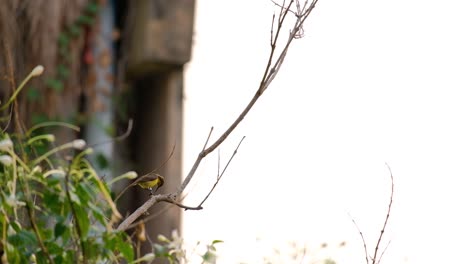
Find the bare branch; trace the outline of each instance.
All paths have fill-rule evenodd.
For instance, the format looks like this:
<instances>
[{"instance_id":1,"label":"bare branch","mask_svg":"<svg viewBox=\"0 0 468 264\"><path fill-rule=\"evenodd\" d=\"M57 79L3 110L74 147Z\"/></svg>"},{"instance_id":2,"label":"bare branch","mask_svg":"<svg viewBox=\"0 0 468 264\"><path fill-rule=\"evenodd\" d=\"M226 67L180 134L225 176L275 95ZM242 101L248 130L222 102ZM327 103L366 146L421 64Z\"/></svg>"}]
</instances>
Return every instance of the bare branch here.
<instances>
[{"instance_id":1,"label":"bare branch","mask_svg":"<svg viewBox=\"0 0 468 264\"><path fill-rule=\"evenodd\" d=\"M123 140L128 137L133 129L133 119L129 119L126 131L123 134L105 141L96 143L89 146L92 147L93 147L110 143Z\"/></svg>"},{"instance_id":2,"label":"bare branch","mask_svg":"<svg viewBox=\"0 0 468 264\"><path fill-rule=\"evenodd\" d=\"M143 214L149 210L154 204L160 201L167 199L171 199L172 195L170 194L166 194L164 195L153 195L142 205L129 216L117 227L117 231L123 231L127 229L130 224L131 224L135 221Z\"/></svg>"},{"instance_id":3,"label":"bare branch","mask_svg":"<svg viewBox=\"0 0 468 264\"><path fill-rule=\"evenodd\" d=\"M358 231L361 237L363 244L363 245L365 252L366 259L366 263L369 264L369 260L368 258L369 254L368 254L366 242L363 234L353 217L348 213L348 215L351 219L353 223Z\"/></svg>"},{"instance_id":4,"label":"bare branch","mask_svg":"<svg viewBox=\"0 0 468 264\"><path fill-rule=\"evenodd\" d=\"M179 188L175 195L178 196L179 196L186 187L191 180L203 158L208 154L206 151L206 147L208 143L210 138L213 131L213 127L211 127L210 131L207 138L202 150L199 154L197 160L196 160L187 176Z\"/></svg>"},{"instance_id":5,"label":"bare branch","mask_svg":"<svg viewBox=\"0 0 468 264\"><path fill-rule=\"evenodd\" d=\"M218 171L217 179L216 181L209 192L206 196L198 206L199 207L201 207L211 194L219 182L224 174L227 168L233 159L237 152L242 142L245 138L245 135L241 140L231 156L231 157L229 160L220 175L219 172L219 168ZM219 162L218 163L219 165Z\"/></svg>"},{"instance_id":6,"label":"bare branch","mask_svg":"<svg viewBox=\"0 0 468 264\"><path fill-rule=\"evenodd\" d=\"M376 263L376 260L380 243L381 243L382 238L386 228L390 214L393 201L394 187L394 180L392 172L390 167L386 162L386 165L390 173L391 181L391 189L390 200L388 206L387 214L385 219L384 224L380 233L375 249L373 259L373 263Z\"/></svg>"},{"instance_id":7,"label":"bare branch","mask_svg":"<svg viewBox=\"0 0 468 264\"><path fill-rule=\"evenodd\" d=\"M379 246L382 241L383 235L386 229L388 221L390 216L391 208L393 203L394 187L394 178L390 167L386 162L386 165L390 173L391 183L391 188L390 199L386 216L382 229L381 229L379 237L375 247L374 254L371 258L372 262L370 263L375 264L376 264L380 263L381 259L384 254L390 243L390 241L382 252L378 260L377 259L378 252L379 250ZM366 242L362 233L354 219L350 216L360 235L363 242L363 244L365 252L366 259L366 263L369 264L369 254L368 254Z\"/></svg>"},{"instance_id":8,"label":"bare branch","mask_svg":"<svg viewBox=\"0 0 468 264\"><path fill-rule=\"evenodd\" d=\"M208 144L213 128L211 128L209 135L203 147L189 172L178 189L173 193L165 195L161 195L153 196L148 200L122 223L117 229L121 230L125 229L143 213L145 212L153 205L157 202L166 200L175 201L183 192L192 179L200 164L203 159L221 145L226 139L246 116L259 98L269 86L276 76L286 56L288 50L292 41L297 38L297 34L301 29L304 22L310 14L318 0L315 0L307 6L306 5L296 13L296 21L291 29L286 43L282 48L281 53L277 57L276 50L280 34L286 17L290 12L294 0L290 0L288 5L284 1L280 11L280 14L277 20L277 24L274 35L272 28L271 33L272 36L270 40L271 49L265 70L257 89L250 101L240 114L217 140L208 147ZM160 197L166 197L164 199Z\"/></svg>"},{"instance_id":9,"label":"bare branch","mask_svg":"<svg viewBox=\"0 0 468 264\"><path fill-rule=\"evenodd\" d=\"M377 262L377 263L381 263L380 262L383 256L391 242L392 241L389 241L384 249L381 254L378 261Z\"/></svg>"},{"instance_id":10,"label":"bare branch","mask_svg":"<svg viewBox=\"0 0 468 264\"><path fill-rule=\"evenodd\" d=\"M165 199L161 200L161 201L170 203L175 205L186 210L201 210L204 208L200 205L195 207L189 206L184 205L174 200L170 199Z\"/></svg>"},{"instance_id":11,"label":"bare branch","mask_svg":"<svg viewBox=\"0 0 468 264\"><path fill-rule=\"evenodd\" d=\"M158 167L150 172L145 174L141 176L136 180L130 184L127 185L117 196L114 200L115 203L129 188L134 186L139 182L146 176L150 174L153 174L161 169L170 159L173 155L175 150L176 144L174 144L172 149L169 155L163 163Z\"/></svg>"},{"instance_id":12,"label":"bare branch","mask_svg":"<svg viewBox=\"0 0 468 264\"><path fill-rule=\"evenodd\" d=\"M272 65L277 43L279 38L284 21L288 13L283 10L290 10L293 0L291 0L287 6L283 5L281 14L278 19L278 23L267 65L265 68L265 72L257 90L251 100L241 113L225 132L209 147L202 150L199 154L190 171L184 180L182 184L175 194L177 197L181 194L193 177L202 159L205 157L218 147L232 132L245 117L259 98L274 79L282 64L285 58L291 42L295 39L294 37L301 27L311 12L318 0L314 0L308 7L304 7L304 13L298 15L297 19L289 36L288 40L276 62Z\"/></svg>"},{"instance_id":13,"label":"bare branch","mask_svg":"<svg viewBox=\"0 0 468 264\"><path fill-rule=\"evenodd\" d=\"M290 12L294 14L295 14L295 12L287 8L285 8L285 2L284 0L282 4L278 4L278 3L272 0L270 1L276 6L280 8L280 9L282 13L284 9L285 12ZM292 0L291 2L293 2Z\"/></svg>"}]
</instances>

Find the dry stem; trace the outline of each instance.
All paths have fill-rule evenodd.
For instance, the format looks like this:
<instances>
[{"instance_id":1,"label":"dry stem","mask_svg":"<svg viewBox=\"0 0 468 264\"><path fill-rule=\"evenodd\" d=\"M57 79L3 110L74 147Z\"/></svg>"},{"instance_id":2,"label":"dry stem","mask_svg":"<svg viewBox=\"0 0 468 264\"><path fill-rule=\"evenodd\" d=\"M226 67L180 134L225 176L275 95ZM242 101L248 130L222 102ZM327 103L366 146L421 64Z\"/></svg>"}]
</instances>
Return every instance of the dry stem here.
<instances>
[{"instance_id":1,"label":"dry stem","mask_svg":"<svg viewBox=\"0 0 468 264\"><path fill-rule=\"evenodd\" d=\"M375 247L374 254L371 258L371 262L369 262L369 254L368 254L366 241L362 233L355 220L350 216L354 224L360 235L362 240L365 253L366 261L367 264L371 263L374 264L378 264L382 258L383 255L388 247L389 242L382 252L378 259L377 258L378 253L380 244L382 240L384 232L385 232L390 215L391 210L393 202L394 188L394 178L390 167L386 162L386 165L390 173L391 183L391 188L390 199L386 216L382 229L381 229L379 237Z\"/></svg>"},{"instance_id":2,"label":"dry stem","mask_svg":"<svg viewBox=\"0 0 468 264\"><path fill-rule=\"evenodd\" d=\"M208 144L213 128L211 129L204 146L200 152L191 169L178 189L173 193L153 196L119 225L117 230L124 230L142 214L148 210L153 205L157 202L163 201L172 203L180 206L176 200L182 193L190 182L195 174L202 160L209 154L219 147L222 142L231 134L238 125L246 116L253 106L275 78L283 63L290 45L294 39L301 38L303 31L303 24L315 7L318 0L313 0L309 5L307 0L301 8L299 0L290 0L287 5L284 1L277 20L276 27L274 27L275 16L273 16L273 22L271 32L271 38L270 43L271 49L267 64L262 78L256 91L250 101L241 113L218 139L207 148ZM288 38L276 60L275 58L279 37L286 18L290 14L295 14L296 20L289 34ZM291 10L293 3L296 3L296 11ZM186 206L181 208L189 209ZM197 207L195 209L202 209Z\"/></svg>"}]
</instances>

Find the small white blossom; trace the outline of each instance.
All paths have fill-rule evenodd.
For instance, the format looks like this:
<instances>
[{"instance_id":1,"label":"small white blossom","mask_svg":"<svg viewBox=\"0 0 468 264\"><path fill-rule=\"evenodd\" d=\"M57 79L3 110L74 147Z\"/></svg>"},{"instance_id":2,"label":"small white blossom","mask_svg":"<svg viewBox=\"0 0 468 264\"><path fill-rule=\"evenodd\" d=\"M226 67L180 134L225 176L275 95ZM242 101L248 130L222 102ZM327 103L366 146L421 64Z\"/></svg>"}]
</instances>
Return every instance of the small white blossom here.
<instances>
[{"instance_id":1,"label":"small white blossom","mask_svg":"<svg viewBox=\"0 0 468 264\"><path fill-rule=\"evenodd\" d=\"M7 234L8 236L12 236L16 234L17 233L11 225L9 225L7 229Z\"/></svg>"},{"instance_id":2,"label":"small white blossom","mask_svg":"<svg viewBox=\"0 0 468 264\"><path fill-rule=\"evenodd\" d=\"M37 173L41 173L42 172L42 168L39 166L35 166L32 171L31 174Z\"/></svg>"},{"instance_id":3,"label":"small white blossom","mask_svg":"<svg viewBox=\"0 0 468 264\"><path fill-rule=\"evenodd\" d=\"M50 142L54 142L55 140L55 136L52 134L46 134L48 135L44 135L44 139Z\"/></svg>"},{"instance_id":4,"label":"small white blossom","mask_svg":"<svg viewBox=\"0 0 468 264\"><path fill-rule=\"evenodd\" d=\"M171 242L168 238L161 234L160 233L157 237L158 240L162 242L169 243Z\"/></svg>"},{"instance_id":5,"label":"small white blossom","mask_svg":"<svg viewBox=\"0 0 468 264\"><path fill-rule=\"evenodd\" d=\"M73 148L80 150L83 150L86 146L86 142L84 140L80 139L75 139L77 140L73 140L72 145L73 143Z\"/></svg>"},{"instance_id":6,"label":"small white blossom","mask_svg":"<svg viewBox=\"0 0 468 264\"><path fill-rule=\"evenodd\" d=\"M13 194L9 196L8 196L6 200L7 204L12 207L19 207L27 205L25 203L25 202L18 200L16 196Z\"/></svg>"},{"instance_id":7,"label":"small white blossom","mask_svg":"<svg viewBox=\"0 0 468 264\"><path fill-rule=\"evenodd\" d=\"M10 166L13 162L13 158L12 160L11 156L7 155L0 155L0 163L1 163L6 166Z\"/></svg>"},{"instance_id":8,"label":"small white blossom","mask_svg":"<svg viewBox=\"0 0 468 264\"><path fill-rule=\"evenodd\" d=\"M41 65L36 66L32 71L31 74L32 77L36 77L42 75L42 74L44 71L44 67Z\"/></svg>"},{"instance_id":9,"label":"small white blossom","mask_svg":"<svg viewBox=\"0 0 468 264\"><path fill-rule=\"evenodd\" d=\"M155 259L155 257L156 257L154 253L149 253L145 255L142 258L138 259L138 262L146 261L149 262Z\"/></svg>"},{"instance_id":10,"label":"small white blossom","mask_svg":"<svg viewBox=\"0 0 468 264\"><path fill-rule=\"evenodd\" d=\"M13 145L13 141L12 143L11 139L4 139L0 141L0 150L2 151L6 151L10 149L12 149Z\"/></svg>"},{"instance_id":11,"label":"small white blossom","mask_svg":"<svg viewBox=\"0 0 468 264\"><path fill-rule=\"evenodd\" d=\"M125 178L130 179L134 179L138 177L138 174L134 171L130 171L122 175Z\"/></svg>"},{"instance_id":12,"label":"small white blossom","mask_svg":"<svg viewBox=\"0 0 468 264\"><path fill-rule=\"evenodd\" d=\"M61 168L58 169L50 170L44 173L43 176L45 178L51 175L55 175L59 177L64 177L66 175L65 171Z\"/></svg>"},{"instance_id":13,"label":"small white blossom","mask_svg":"<svg viewBox=\"0 0 468 264\"><path fill-rule=\"evenodd\" d=\"M32 263L37 263L37 262L35 254L32 254L30 257L31 264Z\"/></svg>"}]
</instances>

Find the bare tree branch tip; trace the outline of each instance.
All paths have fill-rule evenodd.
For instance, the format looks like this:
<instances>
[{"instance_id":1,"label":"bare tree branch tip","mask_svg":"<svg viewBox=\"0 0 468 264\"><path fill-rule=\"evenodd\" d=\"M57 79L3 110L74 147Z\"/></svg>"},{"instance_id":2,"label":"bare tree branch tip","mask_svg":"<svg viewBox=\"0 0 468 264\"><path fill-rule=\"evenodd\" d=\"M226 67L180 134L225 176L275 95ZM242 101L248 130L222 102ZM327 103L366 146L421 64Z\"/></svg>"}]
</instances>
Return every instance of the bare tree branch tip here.
<instances>
[{"instance_id":1,"label":"bare tree branch tip","mask_svg":"<svg viewBox=\"0 0 468 264\"><path fill-rule=\"evenodd\" d=\"M191 168L181 184L174 193L170 194L164 197L175 202L182 193L193 178L202 160L222 144L237 127L240 123L247 115L260 97L270 85L275 78L283 63L292 42L298 36L297 32L301 32L304 22L314 8L317 0L312 1L309 5L305 5L297 11L296 18L296 22L292 24L289 34L281 34L284 26L286 17L290 13L296 14L291 9L292 4L297 0L291 0L287 2L283 0L278 17L274 13L271 27L270 52L264 71L263 75L257 89L249 102L237 117L225 131L210 145L209 144L214 127L212 126L203 147ZM197 210L202 209L201 205L209 196L223 175L232 160L245 137L243 137L234 151L230 159L216 181L211 190L198 207L187 207L191 210ZM126 219L130 218L135 220L135 214L141 213L139 209L148 207L159 201L163 201L162 198L151 198ZM277 53L280 37L285 35L286 43L281 45L281 50ZM125 228L129 226L127 222L124 227L123 222L118 228ZM296 1L296 7L299 5ZM277 6L276 2L272 1ZM130 222L131 220L125 221Z\"/></svg>"}]
</instances>

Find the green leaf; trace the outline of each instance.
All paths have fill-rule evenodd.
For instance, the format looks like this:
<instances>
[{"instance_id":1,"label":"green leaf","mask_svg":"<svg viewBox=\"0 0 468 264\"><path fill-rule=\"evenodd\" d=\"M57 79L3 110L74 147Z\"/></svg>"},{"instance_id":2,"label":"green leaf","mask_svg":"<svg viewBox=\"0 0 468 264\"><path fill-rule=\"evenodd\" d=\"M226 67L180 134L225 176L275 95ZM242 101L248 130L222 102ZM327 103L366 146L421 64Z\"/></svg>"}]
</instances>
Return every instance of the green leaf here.
<instances>
[{"instance_id":1,"label":"green leaf","mask_svg":"<svg viewBox=\"0 0 468 264\"><path fill-rule=\"evenodd\" d=\"M39 100L40 94L39 90L35 87L29 87L27 90L27 95L26 95L28 100L32 102Z\"/></svg>"},{"instance_id":2,"label":"green leaf","mask_svg":"<svg viewBox=\"0 0 468 264\"><path fill-rule=\"evenodd\" d=\"M222 240L213 240L211 244L214 245L218 243L224 243L224 241Z\"/></svg>"},{"instance_id":3,"label":"green leaf","mask_svg":"<svg viewBox=\"0 0 468 264\"><path fill-rule=\"evenodd\" d=\"M56 239L63 235L67 229L69 227L67 226L62 222L58 222L55 226L54 231L54 235Z\"/></svg>"},{"instance_id":4,"label":"green leaf","mask_svg":"<svg viewBox=\"0 0 468 264\"><path fill-rule=\"evenodd\" d=\"M121 235L116 237L118 237L118 242L116 245L116 249L121 252L124 258L128 261L129 261L133 260L134 256L133 257L134 252L133 247L132 247L130 242L129 241L125 241L122 239L123 235L122 233Z\"/></svg>"},{"instance_id":5,"label":"green leaf","mask_svg":"<svg viewBox=\"0 0 468 264\"><path fill-rule=\"evenodd\" d=\"M90 225L90 223L88 215L85 209L85 208L82 207L76 204L74 204L74 208L75 210L77 223L75 224L79 224L80 230L81 228L82 235L81 239L85 239L87 237Z\"/></svg>"},{"instance_id":6,"label":"green leaf","mask_svg":"<svg viewBox=\"0 0 468 264\"><path fill-rule=\"evenodd\" d=\"M62 91L64 88L63 82L61 80L49 78L45 81L47 86L53 89L58 92Z\"/></svg>"},{"instance_id":7,"label":"green leaf","mask_svg":"<svg viewBox=\"0 0 468 264\"><path fill-rule=\"evenodd\" d=\"M21 225L19 225L21 224L15 221L14 221L10 223L11 227L17 232L21 231L22 229Z\"/></svg>"},{"instance_id":8,"label":"green leaf","mask_svg":"<svg viewBox=\"0 0 468 264\"><path fill-rule=\"evenodd\" d=\"M86 6L85 11L90 13L94 15L95 14L97 13L99 9L99 5L95 2L91 2Z\"/></svg>"},{"instance_id":9,"label":"green leaf","mask_svg":"<svg viewBox=\"0 0 468 264\"><path fill-rule=\"evenodd\" d=\"M96 162L97 166L101 169L104 169L109 168L109 162L108 160L102 152L98 152L96 156Z\"/></svg>"},{"instance_id":10,"label":"green leaf","mask_svg":"<svg viewBox=\"0 0 468 264\"><path fill-rule=\"evenodd\" d=\"M13 245L17 247L25 248L28 247L32 247L36 246L37 242L37 241L36 237L32 231L25 230L21 230L21 231L15 234L8 237L8 241Z\"/></svg>"},{"instance_id":11,"label":"green leaf","mask_svg":"<svg viewBox=\"0 0 468 264\"><path fill-rule=\"evenodd\" d=\"M68 46L60 46L59 49L59 55L62 56L65 61L69 62L71 57L69 53L69 51Z\"/></svg>"},{"instance_id":12,"label":"green leaf","mask_svg":"<svg viewBox=\"0 0 468 264\"><path fill-rule=\"evenodd\" d=\"M134 256L134 251L132 247L132 243L129 241L127 241L128 239L125 233L106 233L104 236L105 248L114 250L114 252L120 252L125 259L129 262L133 260Z\"/></svg>"},{"instance_id":13,"label":"green leaf","mask_svg":"<svg viewBox=\"0 0 468 264\"><path fill-rule=\"evenodd\" d=\"M57 193L55 192L50 188L48 188L44 193L43 201L44 205L49 211L53 213L58 214L62 213L64 206L62 197Z\"/></svg>"},{"instance_id":14,"label":"green leaf","mask_svg":"<svg viewBox=\"0 0 468 264\"><path fill-rule=\"evenodd\" d=\"M41 114L33 113L32 116L32 124L35 125L41 123L43 123L49 120L47 116L45 114Z\"/></svg>"},{"instance_id":15,"label":"green leaf","mask_svg":"<svg viewBox=\"0 0 468 264\"><path fill-rule=\"evenodd\" d=\"M95 205L96 204L90 203L88 205L92 212L94 217L103 225L105 225L107 224L106 217L104 213L100 207Z\"/></svg>"},{"instance_id":16,"label":"green leaf","mask_svg":"<svg viewBox=\"0 0 468 264\"><path fill-rule=\"evenodd\" d=\"M62 64L59 64L57 67L57 73L59 77L59 78L63 79L67 79L69 77L70 73L70 72L69 68Z\"/></svg>"},{"instance_id":17,"label":"green leaf","mask_svg":"<svg viewBox=\"0 0 468 264\"><path fill-rule=\"evenodd\" d=\"M76 22L81 25L84 25L89 26L93 24L94 22L94 18L86 15L81 15L77 18Z\"/></svg>"},{"instance_id":18,"label":"green leaf","mask_svg":"<svg viewBox=\"0 0 468 264\"><path fill-rule=\"evenodd\" d=\"M60 47L67 47L69 43L70 39L70 37L64 32L63 32L59 34L58 39L58 43Z\"/></svg>"},{"instance_id":19,"label":"green leaf","mask_svg":"<svg viewBox=\"0 0 468 264\"><path fill-rule=\"evenodd\" d=\"M59 185L60 181L60 179L59 178L54 176L55 175L51 175L46 178L46 182L48 187L54 187L58 185ZM61 190L60 186L59 187Z\"/></svg>"},{"instance_id":20,"label":"green leaf","mask_svg":"<svg viewBox=\"0 0 468 264\"><path fill-rule=\"evenodd\" d=\"M82 31L81 27L77 24L76 23L72 25L71 24L69 31L70 29L70 32L71 36L75 38L81 35Z\"/></svg>"},{"instance_id":21,"label":"green leaf","mask_svg":"<svg viewBox=\"0 0 468 264\"><path fill-rule=\"evenodd\" d=\"M76 193L78 196L80 200L81 204L86 204L92 200L94 196L94 193L92 189L88 184L87 182L80 182L80 183L76 185Z\"/></svg>"},{"instance_id":22,"label":"green leaf","mask_svg":"<svg viewBox=\"0 0 468 264\"><path fill-rule=\"evenodd\" d=\"M115 126L113 125L108 125L104 127L104 130L107 136L108 135L110 137L114 137L116 135Z\"/></svg>"},{"instance_id":23,"label":"green leaf","mask_svg":"<svg viewBox=\"0 0 468 264\"><path fill-rule=\"evenodd\" d=\"M63 247L55 243L50 241L48 242L46 241L45 245L47 249L49 254L55 255L59 255L64 251Z\"/></svg>"}]
</instances>

